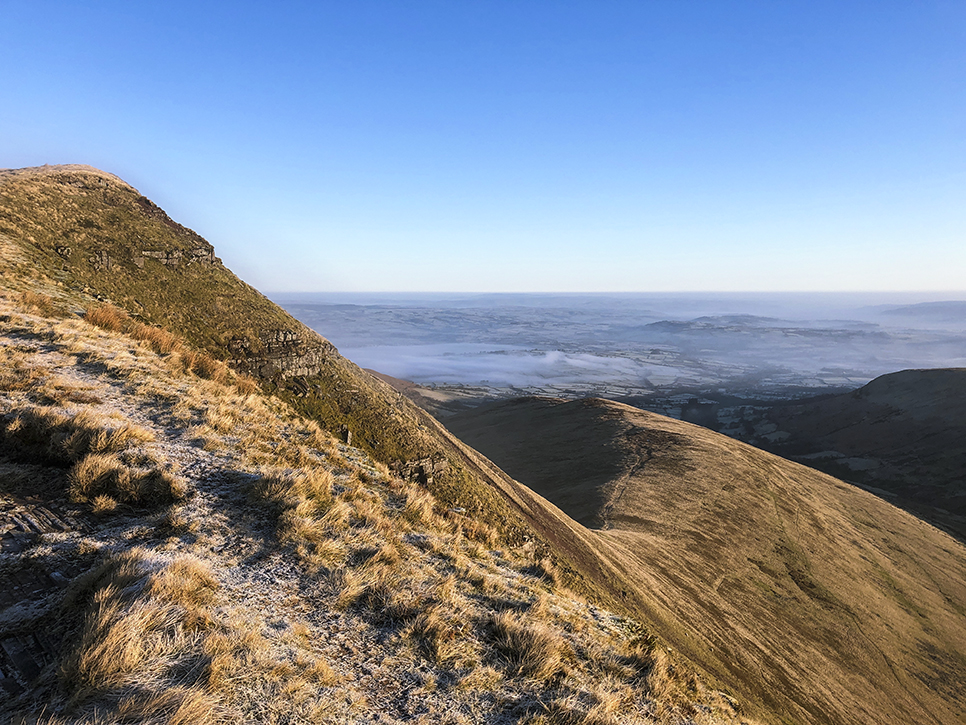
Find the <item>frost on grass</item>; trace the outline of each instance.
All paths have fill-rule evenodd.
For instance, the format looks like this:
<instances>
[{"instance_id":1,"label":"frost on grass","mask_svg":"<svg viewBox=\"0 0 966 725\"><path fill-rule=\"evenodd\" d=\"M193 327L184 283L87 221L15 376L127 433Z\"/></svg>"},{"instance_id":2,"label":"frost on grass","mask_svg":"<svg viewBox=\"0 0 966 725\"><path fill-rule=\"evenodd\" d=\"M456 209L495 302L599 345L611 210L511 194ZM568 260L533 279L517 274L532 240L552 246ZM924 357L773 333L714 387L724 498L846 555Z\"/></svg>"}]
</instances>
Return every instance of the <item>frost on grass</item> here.
<instances>
[{"instance_id":1,"label":"frost on grass","mask_svg":"<svg viewBox=\"0 0 966 725\"><path fill-rule=\"evenodd\" d=\"M0 713L12 722L315 723L387 722L534 723L742 722L729 699L704 687L659 650L641 626L597 609L562 588L547 552L498 548L499 535L490 526L439 506L425 487L390 476L389 469L293 413L290 408L203 361L163 330L138 324L108 308L94 307L83 320L45 318L43 301L7 301L0 357L9 373L0 377L5 497L46 491L57 510L72 510L80 523L74 530L47 535L3 565L22 571L56 571L70 583L50 588L0 623L0 637L19 642L23 632L44 631L52 645L38 677L18 680L23 691L0 701Z\"/></svg>"}]
</instances>

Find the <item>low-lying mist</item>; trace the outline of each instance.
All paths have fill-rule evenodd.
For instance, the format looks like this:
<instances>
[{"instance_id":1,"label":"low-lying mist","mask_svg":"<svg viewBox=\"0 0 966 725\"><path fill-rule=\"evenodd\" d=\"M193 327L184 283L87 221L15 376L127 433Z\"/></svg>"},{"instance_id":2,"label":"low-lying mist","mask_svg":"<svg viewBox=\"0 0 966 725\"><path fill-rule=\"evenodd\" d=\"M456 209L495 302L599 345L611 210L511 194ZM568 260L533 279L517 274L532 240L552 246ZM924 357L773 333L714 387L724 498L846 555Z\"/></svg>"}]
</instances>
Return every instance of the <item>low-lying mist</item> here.
<instances>
[{"instance_id":1,"label":"low-lying mist","mask_svg":"<svg viewBox=\"0 0 966 725\"><path fill-rule=\"evenodd\" d=\"M631 395L679 388L708 389L742 395L772 394L793 389L800 392L857 387L882 374L903 369L966 366L966 301L923 294L855 294L473 295L275 295L276 300L293 315L331 340L345 356L362 366L425 385L470 386L530 393Z\"/></svg>"}]
</instances>

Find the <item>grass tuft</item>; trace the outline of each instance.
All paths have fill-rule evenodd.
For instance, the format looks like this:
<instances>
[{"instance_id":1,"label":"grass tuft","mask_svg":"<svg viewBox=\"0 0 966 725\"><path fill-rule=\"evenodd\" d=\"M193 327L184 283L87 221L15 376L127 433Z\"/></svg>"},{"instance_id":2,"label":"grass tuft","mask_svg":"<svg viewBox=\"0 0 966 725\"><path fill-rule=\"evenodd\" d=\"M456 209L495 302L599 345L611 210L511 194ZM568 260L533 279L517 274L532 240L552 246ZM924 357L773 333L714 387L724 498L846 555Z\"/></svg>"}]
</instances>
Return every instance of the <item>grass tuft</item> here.
<instances>
[{"instance_id":1,"label":"grass tuft","mask_svg":"<svg viewBox=\"0 0 966 725\"><path fill-rule=\"evenodd\" d=\"M195 665L206 655L210 638L232 639L216 629L207 609L213 602L217 581L199 560L187 557L159 566L140 551L130 551L108 560L91 578L92 588L77 595L88 603L80 633L63 657L59 671L60 684L68 698L66 709L83 719L96 713L108 722L208 723L220 719L220 699L210 681L208 668Z\"/></svg>"},{"instance_id":2,"label":"grass tuft","mask_svg":"<svg viewBox=\"0 0 966 725\"><path fill-rule=\"evenodd\" d=\"M120 424L97 412L87 409L73 415L67 414L58 409L44 406L27 405L5 416L0 434L8 449L15 457L35 462L47 462L56 465L70 465L93 453L101 454L122 451L134 445L154 440L154 435L146 429L126 423Z\"/></svg>"},{"instance_id":3,"label":"grass tuft","mask_svg":"<svg viewBox=\"0 0 966 725\"><path fill-rule=\"evenodd\" d=\"M36 291L26 290L20 294L17 300L17 304L20 309L26 312L47 317L52 317L59 313L58 308L52 297L46 294L34 292Z\"/></svg>"},{"instance_id":4,"label":"grass tuft","mask_svg":"<svg viewBox=\"0 0 966 725\"><path fill-rule=\"evenodd\" d=\"M102 512L107 511L105 499L134 506L158 506L172 503L186 498L187 488L184 482L169 472L156 468L133 468L125 464L113 454L90 454L75 465L69 473L69 497L76 502L91 502Z\"/></svg>"},{"instance_id":5,"label":"grass tuft","mask_svg":"<svg viewBox=\"0 0 966 725\"><path fill-rule=\"evenodd\" d=\"M491 634L491 642L504 661L509 671L515 674L542 680L550 679L561 672L565 647L565 643L561 634L542 622L530 622L525 616L509 611L488 616L486 625Z\"/></svg>"}]
</instances>

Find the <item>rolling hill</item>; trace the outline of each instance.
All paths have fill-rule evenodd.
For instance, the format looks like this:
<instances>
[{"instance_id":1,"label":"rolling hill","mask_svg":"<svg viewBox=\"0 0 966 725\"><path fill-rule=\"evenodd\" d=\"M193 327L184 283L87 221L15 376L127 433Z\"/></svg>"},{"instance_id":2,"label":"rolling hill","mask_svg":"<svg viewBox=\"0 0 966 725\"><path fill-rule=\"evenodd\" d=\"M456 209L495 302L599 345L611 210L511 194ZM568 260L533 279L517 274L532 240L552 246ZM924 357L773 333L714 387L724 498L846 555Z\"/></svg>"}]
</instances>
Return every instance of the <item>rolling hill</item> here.
<instances>
[{"instance_id":1,"label":"rolling hill","mask_svg":"<svg viewBox=\"0 0 966 725\"><path fill-rule=\"evenodd\" d=\"M660 635L727 682L737 679L790 722L960 722L966 715L966 620L966 550L954 539L873 495L818 472L693 425L608 401L529 398L484 406L446 419L451 429L517 479L554 502L579 521L600 527L599 535L616 551L628 597L637 596Z\"/></svg>"},{"instance_id":2,"label":"rolling hill","mask_svg":"<svg viewBox=\"0 0 966 725\"><path fill-rule=\"evenodd\" d=\"M966 448L962 443L966 434L966 368L910 370L885 375L850 393L770 407L764 415L775 431L768 438L754 441L756 445L845 479L870 487L938 523L966 542Z\"/></svg>"}]
</instances>

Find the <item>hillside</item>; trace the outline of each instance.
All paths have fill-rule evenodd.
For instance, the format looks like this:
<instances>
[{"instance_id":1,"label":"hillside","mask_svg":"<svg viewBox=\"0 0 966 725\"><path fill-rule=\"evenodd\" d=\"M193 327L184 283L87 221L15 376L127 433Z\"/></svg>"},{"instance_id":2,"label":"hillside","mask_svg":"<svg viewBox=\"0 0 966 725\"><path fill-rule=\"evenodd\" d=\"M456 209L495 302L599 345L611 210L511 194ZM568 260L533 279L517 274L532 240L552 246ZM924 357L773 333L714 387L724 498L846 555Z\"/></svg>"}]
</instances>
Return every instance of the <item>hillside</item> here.
<instances>
[{"instance_id":1,"label":"hillside","mask_svg":"<svg viewBox=\"0 0 966 725\"><path fill-rule=\"evenodd\" d=\"M186 348L159 352L171 339L113 332L71 315L62 319L49 297L0 291L0 657L0 721L15 723L334 723L559 723L742 722L729 698L703 685L659 648L639 624L597 608L559 587L554 566L529 547L516 551L501 547L493 529L443 507L420 485L403 481L358 449L340 443L278 399L251 393L245 380L227 373L204 376L184 367Z\"/></svg>"},{"instance_id":2,"label":"hillside","mask_svg":"<svg viewBox=\"0 0 966 725\"><path fill-rule=\"evenodd\" d=\"M658 633L723 680L742 679L744 691L754 691L790 721L859 723L962 722L966 715L966 549L949 536L864 491L703 428L609 401L529 398L484 406L446 419L452 430L507 471L579 520L602 527L601 537L619 550L628 596L638 595Z\"/></svg>"},{"instance_id":3,"label":"hillside","mask_svg":"<svg viewBox=\"0 0 966 725\"><path fill-rule=\"evenodd\" d=\"M853 482L873 487L946 527L966 542L966 447L962 446L966 430L966 368L952 369L908 370L882 376L851 393L773 407L765 413L773 433L754 444Z\"/></svg>"},{"instance_id":4,"label":"hillside","mask_svg":"<svg viewBox=\"0 0 966 725\"><path fill-rule=\"evenodd\" d=\"M4 290L32 312L72 318L82 314L111 332L126 334L168 357L173 368L220 383L234 378L219 360L227 362L238 374L255 376L236 378L237 389L270 396L359 452L384 466L389 480L422 487L432 498L434 510L446 512L468 531L492 531L494 542L530 552L534 571L552 570L554 579L629 614L638 608L620 598L617 574L597 538L544 499L515 482L396 392L340 356L328 341L304 327L225 269L204 240L175 222L121 179L89 167L70 166L0 171L0 260ZM14 515L8 525L33 539L51 521L58 522L63 490L49 503L42 497L30 504L44 508L39 517ZM679 663L664 669L671 697L679 680L684 690L697 692L688 668ZM550 721L574 722L584 705L552 706L541 700L548 713L561 712ZM733 707L715 694L719 701L686 710L697 714L726 713ZM43 654L47 645L11 641L9 658L19 659L21 650L36 645ZM105 513L113 509L110 500L94 497L94 507ZM40 653L41 672L57 665ZM19 370L12 376L15 391L22 384ZM156 475L149 470L136 474L135 480ZM272 448L286 447L283 439L266 445ZM312 540L306 550L311 554L320 542ZM24 666L36 676L30 657Z\"/></svg>"},{"instance_id":5,"label":"hillside","mask_svg":"<svg viewBox=\"0 0 966 725\"><path fill-rule=\"evenodd\" d=\"M404 478L426 484L441 501L495 523L505 537L519 541L536 535L528 516L531 495L464 447L430 416L388 386L344 359L326 339L309 329L223 267L207 240L176 223L134 188L110 174L85 166L55 166L0 171L0 229L5 277L13 289L38 289L71 309L86 307L78 293L113 303L144 323L162 326L239 371L253 376L264 391L275 394L334 434L375 456Z\"/></svg>"}]
</instances>

